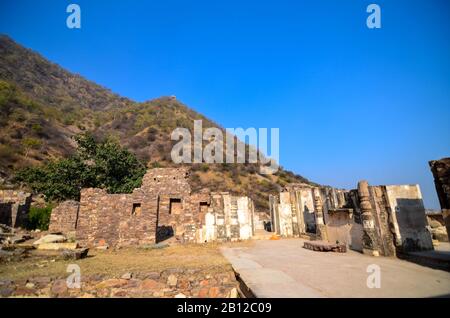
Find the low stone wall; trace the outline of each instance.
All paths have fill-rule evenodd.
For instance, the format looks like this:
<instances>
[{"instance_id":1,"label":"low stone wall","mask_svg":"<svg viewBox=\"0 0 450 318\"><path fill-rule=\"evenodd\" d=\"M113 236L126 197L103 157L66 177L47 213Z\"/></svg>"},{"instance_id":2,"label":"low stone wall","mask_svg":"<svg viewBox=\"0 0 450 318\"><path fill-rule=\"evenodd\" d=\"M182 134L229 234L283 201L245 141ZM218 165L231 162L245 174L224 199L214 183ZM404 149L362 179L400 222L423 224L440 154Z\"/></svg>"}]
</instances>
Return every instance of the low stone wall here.
<instances>
[{"instance_id":1,"label":"low stone wall","mask_svg":"<svg viewBox=\"0 0 450 318\"><path fill-rule=\"evenodd\" d=\"M140 189L136 189L132 194L108 194L105 190L89 188L81 190L81 197L76 232L76 236L80 243L88 246L99 245L122 246L129 245L150 244L155 243L155 239L157 220L157 198L143 193Z\"/></svg>"},{"instance_id":2,"label":"low stone wall","mask_svg":"<svg viewBox=\"0 0 450 318\"><path fill-rule=\"evenodd\" d=\"M181 168L159 168L149 170L143 178L142 186L129 194L108 194L104 189L81 189L80 202L67 201L56 207L52 213L50 225L50 232L69 232L75 230L77 239L82 245L91 246L105 245L118 246L143 245L157 243L173 237L179 242L183 243L187 242L200 243L214 241L230 241L245 240L251 238L254 233L254 207L251 198L234 196L227 192L211 193L207 188L192 194L188 179L188 170Z\"/></svg>"},{"instance_id":3,"label":"low stone wall","mask_svg":"<svg viewBox=\"0 0 450 318\"><path fill-rule=\"evenodd\" d=\"M77 201L68 200L70 201L65 201L61 203L56 207L52 209L49 228L49 232L59 232L66 233L75 231L76 229L78 214L80 203Z\"/></svg>"},{"instance_id":4,"label":"low stone wall","mask_svg":"<svg viewBox=\"0 0 450 318\"><path fill-rule=\"evenodd\" d=\"M173 269L144 273L126 273L121 277L108 277L100 274L81 277L81 288L67 288L66 277L33 277L26 280L16 281L5 279L0 279L0 297L46 297L73 298L77 297L86 298L104 297L162 298L238 298L238 283L231 268L225 271L223 267L211 268L202 270L190 269Z\"/></svg>"},{"instance_id":5,"label":"low stone wall","mask_svg":"<svg viewBox=\"0 0 450 318\"><path fill-rule=\"evenodd\" d=\"M32 194L21 191L15 190L0 190L0 223L8 226L15 227L26 227L28 222L28 215L30 208L32 198Z\"/></svg>"}]
</instances>

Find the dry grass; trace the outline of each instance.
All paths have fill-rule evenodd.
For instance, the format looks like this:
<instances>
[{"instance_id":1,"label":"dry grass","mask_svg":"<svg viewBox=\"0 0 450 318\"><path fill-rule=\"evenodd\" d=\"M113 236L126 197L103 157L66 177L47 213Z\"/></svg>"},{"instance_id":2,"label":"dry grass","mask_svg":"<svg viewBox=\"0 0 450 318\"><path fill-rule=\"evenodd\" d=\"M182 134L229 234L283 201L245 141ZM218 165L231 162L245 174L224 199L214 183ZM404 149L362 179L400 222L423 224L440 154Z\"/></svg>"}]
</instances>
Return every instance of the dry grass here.
<instances>
[{"instance_id":1,"label":"dry grass","mask_svg":"<svg viewBox=\"0 0 450 318\"><path fill-rule=\"evenodd\" d=\"M76 264L80 266L82 275L86 275L101 274L108 277L119 277L127 272L144 272L161 271L167 269L210 269L213 271L221 271L224 269L230 269L230 265L220 252L219 247L228 245L239 246L247 246L252 242L242 242L240 243L232 243L220 244L216 243L204 244L197 244L175 245L159 249L129 248L114 250L101 251L93 249L89 251L89 256L85 259L74 261L65 261L61 260L51 261L56 258L49 255L42 255L38 256L37 251L33 251L30 257L17 262L0 264L0 279L4 279L21 280L33 277L45 276L54 277L67 277L66 269L68 264Z\"/></svg>"}]
</instances>

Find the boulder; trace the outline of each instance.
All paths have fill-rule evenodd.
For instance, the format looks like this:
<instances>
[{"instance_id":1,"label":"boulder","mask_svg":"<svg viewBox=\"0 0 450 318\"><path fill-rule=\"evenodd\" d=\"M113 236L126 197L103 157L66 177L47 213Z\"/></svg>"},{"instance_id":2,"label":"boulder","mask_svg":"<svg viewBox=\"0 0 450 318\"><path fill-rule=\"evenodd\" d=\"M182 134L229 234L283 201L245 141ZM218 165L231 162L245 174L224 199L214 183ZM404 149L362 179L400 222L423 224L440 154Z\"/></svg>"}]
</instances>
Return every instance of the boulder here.
<instances>
[{"instance_id":1,"label":"boulder","mask_svg":"<svg viewBox=\"0 0 450 318\"><path fill-rule=\"evenodd\" d=\"M437 227L432 229L431 232L433 236L434 239L439 241L442 242L448 242L448 237L446 227L442 226L441 227Z\"/></svg>"},{"instance_id":2,"label":"boulder","mask_svg":"<svg viewBox=\"0 0 450 318\"><path fill-rule=\"evenodd\" d=\"M32 244L37 245L48 243L61 243L66 242L67 238L63 235L53 234L48 234L50 235L46 235L37 240Z\"/></svg>"},{"instance_id":3,"label":"boulder","mask_svg":"<svg viewBox=\"0 0 450 318\"><path fill-rule=\"evenodd\" d=\"M161 290L164 286L163 284L155 280L151 279L146 279L144 280L143 280L139 288L142 290L146 290L157 291Z\"/></svg>"},{"instance_id":4,"label":"boulder","mask_svg":"<svg viewBox=\"0 0 450 318\"><path fill-rule=\"evenodd\" d=\"M66 249L62 251L61 255L63 259L68 260L76 260L84 258L88 255L89 248L77 248L75 249Z\"/></svg>"},{"instance_id":5,"label":"boulder","mask_svg":"<svg viewBox=\"0 0 450 318\"><path fill-rule=\"evenodd\" d=\"M239 298L239 296L237 288L232 288L229 294L229 298Z\"/></svg>"},{"instance_id":6,"label":"boulder","mask_svg":"<svg viewBox=\"0 0 450 318\"><path fill-rule=\"evenodd\" d=\"M167 285L171 287L175 287L177 284L178 279L177 278L175 275L171 274L170 276L169 274L167 281Z\"/></svg>"},{"instance_id":7,"label":"boulder","mask_svg":"<svg viewBox=\"0 0 450 318\"><path fill-rule=\"evenodd\" d=\"M25 287L29 289L34 289L36 287L34 283L30 282L26 283Z\"/></svg>"},{"instance_id":8,"label":"boulder","mask_svg":"<svg viewBox=\"0 0 450 318\"><path fill-rule=\"evenodd\" d=\"M429 223L430 227L434 229L434 228L438 228L444 226L441 223L436 220L430 220Z\"/></svg>"},{"instance_id":9,"label":"boulder","mask_svg":"<svg viewBox=\"0 0 450 318\"><path fill-rule=\"evenodd\" d=\"M108 279L99 283L95 286L96 289L100 289L117 287L121 287L127 284L128 282L128 281L123 279L119 279L111 278L113 279Z\"/></svg>"},{"instance_id":10,"label":"boulder","mask_svg":"<svg viewBox=\"0 0 450 318\"><path fill-rule=\"evenodd\" d=\"M16 236L9 237L7 238L7 242L10 244L16 244L24 242L25 240L22 236L18 235L14 235Z\"/></svg>"},{"instance_id":11,"label":"boulder","mask_svg":"<svg viewBox=\"0 0 450 318\"><path fill-rule=\"evenodd\" d=\"M128 273L123 274L121 278L123 279L130 280L132 277L132 273L130 272L126 272Z\"/></svg>"}]
</instances>

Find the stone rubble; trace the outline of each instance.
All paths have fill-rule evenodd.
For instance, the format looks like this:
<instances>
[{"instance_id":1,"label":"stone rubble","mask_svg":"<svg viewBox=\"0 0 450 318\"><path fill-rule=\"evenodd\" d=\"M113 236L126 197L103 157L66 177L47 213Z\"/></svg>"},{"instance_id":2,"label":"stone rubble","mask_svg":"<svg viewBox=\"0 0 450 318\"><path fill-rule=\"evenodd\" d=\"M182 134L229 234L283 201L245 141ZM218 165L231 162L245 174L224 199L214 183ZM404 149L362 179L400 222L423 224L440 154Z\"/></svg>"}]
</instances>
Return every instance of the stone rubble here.
<instances>
[{"instance_id":1,"label":"stone rubble","mask_svg":"<svg viewBox=\"0 0 450 318\"><path fill-rule=\"evenodd\" d=\"M8 279L0 278L0 297L45 297L78 298L110 297L119 298L161 298L239 298L238 285L233 271L219 271L214 268L200 270L190 269L183 270L177 269L170 269L158 272L142 273L124 273L121 278L107 277L99 275L82 276L81 281L81 288L68 288L66 280L62 277L34 277L29 279L13 281Z\"/></svg>"}]
</instances>

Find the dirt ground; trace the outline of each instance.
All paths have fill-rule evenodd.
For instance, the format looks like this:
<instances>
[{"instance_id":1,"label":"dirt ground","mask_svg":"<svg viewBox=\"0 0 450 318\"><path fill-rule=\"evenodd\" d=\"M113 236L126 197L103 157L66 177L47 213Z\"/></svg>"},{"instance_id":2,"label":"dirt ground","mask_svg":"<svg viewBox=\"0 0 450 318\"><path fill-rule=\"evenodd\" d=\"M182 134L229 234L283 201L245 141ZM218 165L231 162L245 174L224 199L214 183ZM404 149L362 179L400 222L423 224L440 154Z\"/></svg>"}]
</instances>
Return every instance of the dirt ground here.
<instances>
[{"instance_id":1,"label":"dirt ground","mask_svg":"<svg viewBox=\"0 0 450 318\"><path fill-rule=\"evenodd\" d=\"M31 252L31 256L25 258L19 261L4 263L0 264L0 279L21 280L36 276L42 276L63 277L67 276L66 269L69 264L76 264L80 266L82 275L87 275L100 274L111 277L120 277L123 273L128 272L159 271L171 268L186 269L196 269L230 267L229 263L220 253L218 244L188 244L186 245L175 245L162 248L127 248L105 251L93 249L90 250L87 258L82 259L75 261L71 260L65 261L52 256L52 253L48 253L36 251ZM227 246L244 246L250 243L231 243Z\"/></svg>"}]
</instances>

